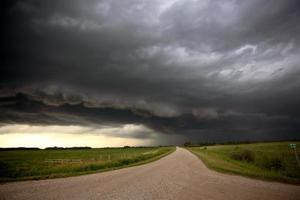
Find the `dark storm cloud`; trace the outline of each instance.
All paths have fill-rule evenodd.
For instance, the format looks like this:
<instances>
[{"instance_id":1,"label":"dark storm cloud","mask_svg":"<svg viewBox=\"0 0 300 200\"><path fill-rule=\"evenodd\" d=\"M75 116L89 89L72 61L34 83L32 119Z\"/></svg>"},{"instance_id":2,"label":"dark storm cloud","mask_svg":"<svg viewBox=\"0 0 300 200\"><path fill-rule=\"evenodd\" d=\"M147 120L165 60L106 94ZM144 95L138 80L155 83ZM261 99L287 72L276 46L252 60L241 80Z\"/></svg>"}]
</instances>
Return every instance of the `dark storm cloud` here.
<instances>
[{"instance_id":1,"label":"dark storm cloud","mask_svg":"<svg viewBox=\"0 0 300 200\"><path fill-rule=\"evenodd\" d=\"M196 1L175 0L163 1L146 1L128 0L120 2L112 1L42 1L4 1L1 6L1 83L0 118L2 124L13 123L38 124L78 124L95 127L101 124L142 124L159 132L171 134L178 137L219 139L260 138L299 138L300 125L300 68L299 63L300 7L298 1Z\"/></svg>"}]
</instances>

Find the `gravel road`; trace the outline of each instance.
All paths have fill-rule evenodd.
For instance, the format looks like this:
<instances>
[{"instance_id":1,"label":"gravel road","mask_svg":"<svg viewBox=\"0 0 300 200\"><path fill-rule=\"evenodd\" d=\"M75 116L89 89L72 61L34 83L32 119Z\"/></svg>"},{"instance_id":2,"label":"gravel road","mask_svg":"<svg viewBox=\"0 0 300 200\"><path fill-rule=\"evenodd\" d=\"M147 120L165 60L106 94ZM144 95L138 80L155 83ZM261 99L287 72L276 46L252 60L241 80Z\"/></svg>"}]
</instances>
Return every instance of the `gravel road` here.
<instances>
[{"instance_id":1,"label":"gravel road","mask_svg":"<svg viewBox=\"0 0 300 200\"><path fill-rule=\"evenodd\" d=\"M254 200L267 199L277 200L300 199L300 186L291 185L279 183L262 181L236 176L218 173L207 169L203 163L194 155L186 150L178 147L175 152L157 161L147 164L108 172L65 178L54 179L35 181L29 181L9 183L0 185L0 199L26 199L31 200L38 199L45 200L52 199L70 199L74 200L93 199L102 199L100 200L113 199L131 200L140 199L175 199L186 200L190 199L217 200L235 199L239 200L248 199Z\"/></svg>"}]
</instances>

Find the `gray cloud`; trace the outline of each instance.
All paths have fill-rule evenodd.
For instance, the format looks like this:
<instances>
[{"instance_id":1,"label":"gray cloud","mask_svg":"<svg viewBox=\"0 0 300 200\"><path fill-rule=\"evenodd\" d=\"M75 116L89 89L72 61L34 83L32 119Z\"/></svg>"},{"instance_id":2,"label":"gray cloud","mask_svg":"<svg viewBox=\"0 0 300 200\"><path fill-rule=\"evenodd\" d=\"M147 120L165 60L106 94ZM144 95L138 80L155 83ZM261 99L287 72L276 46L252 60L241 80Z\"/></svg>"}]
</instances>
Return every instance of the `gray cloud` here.
<instances>
[{"instance_id":1,"label":"gray cloud","mask_svg":"<svg viewBox=\"0 0 300 200\"><path fill-rule=\"evenodd\" d=\"M159 132L182 138L237 139L249 139L299 138L300 124L299 108L300 94L299 38L300 30L298 23L300 16L298 1L221 1L223 2L174 0L166 1L146 1L128 0L120 2L110 1L61 1L41 2L29 1L10 1L2 3L1 22L3 26L1 36L1 60L0 97L1 123L52 124L80 124L93 127L102 124L142 124Z\"/></svg>"}]
</instances>

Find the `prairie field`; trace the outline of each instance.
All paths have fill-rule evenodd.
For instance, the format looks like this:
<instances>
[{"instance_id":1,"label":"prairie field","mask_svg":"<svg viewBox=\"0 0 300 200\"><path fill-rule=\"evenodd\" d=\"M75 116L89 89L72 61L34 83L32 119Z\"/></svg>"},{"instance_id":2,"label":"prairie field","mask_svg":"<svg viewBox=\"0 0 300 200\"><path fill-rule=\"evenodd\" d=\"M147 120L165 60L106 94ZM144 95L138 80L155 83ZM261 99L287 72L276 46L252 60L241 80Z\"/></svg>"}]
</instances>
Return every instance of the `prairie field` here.
<instances>
[{"instance_id":1,"label":"prairie field","mask_svg":"<svg viewBox=\"0 0 300 200\"><path fill-rule=\"evenodd\" d=\"M298 146L297 152L300 157L300 142L274 142L270 143L260 143L246 144L224 145L205 146L197 147L189 147L188 149L202 160L207 167L220 172L243 175L245 176L267 180L284 182L289 183L300 184L300 166L298 166L294 150L288 146L290 143L294 143Z\"/></svg>"},{"instance_id":2,"label":"prairie field","mask_svg":"<svg viewBox=\"0 0 300 200\"><path fill-rule=\"evenodd\" d=\"M86 149L52 149L30 150L0 150L0 182L21 180L40 179L70 176L104 171L141 164L155 160L174 151L175 147L132 147L128 148L108 148Z\"/></svg>"}]
</instances>

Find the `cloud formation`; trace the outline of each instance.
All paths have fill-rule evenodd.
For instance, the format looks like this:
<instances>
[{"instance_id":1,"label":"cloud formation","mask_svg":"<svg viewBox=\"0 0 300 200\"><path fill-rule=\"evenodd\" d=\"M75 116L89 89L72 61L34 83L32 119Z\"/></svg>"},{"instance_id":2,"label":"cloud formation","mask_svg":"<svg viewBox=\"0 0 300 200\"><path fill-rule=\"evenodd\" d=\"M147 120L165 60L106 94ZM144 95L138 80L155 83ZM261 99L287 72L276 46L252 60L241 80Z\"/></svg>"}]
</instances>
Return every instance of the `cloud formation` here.
<instances>
[{"instance_id":1,"label":"cloud formation","mask_svg":"<svg viewBox=\"0 0 300 200\"><path fill-rule=\"evenodd\" d=\"M48 125L80 125L92 127L100 127L104 125L119 126L126 124L142 125L160 133L180 138L220 140L239 139L272 139L299 138L300 125L300 56L300 28L298 24L300 19L300 4L297 0L247 1L196 1L178 0L156 1L125 0L121 2L106 0L75 1L71 3L65 0L44 2L29 0L3 2L0 21L3 26L1 36L0 103L0 123L4 125L13 123Z\"/></svg>"}]
</instances>

